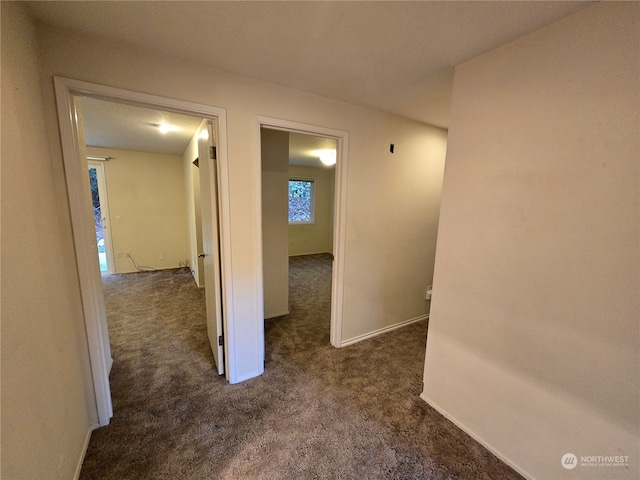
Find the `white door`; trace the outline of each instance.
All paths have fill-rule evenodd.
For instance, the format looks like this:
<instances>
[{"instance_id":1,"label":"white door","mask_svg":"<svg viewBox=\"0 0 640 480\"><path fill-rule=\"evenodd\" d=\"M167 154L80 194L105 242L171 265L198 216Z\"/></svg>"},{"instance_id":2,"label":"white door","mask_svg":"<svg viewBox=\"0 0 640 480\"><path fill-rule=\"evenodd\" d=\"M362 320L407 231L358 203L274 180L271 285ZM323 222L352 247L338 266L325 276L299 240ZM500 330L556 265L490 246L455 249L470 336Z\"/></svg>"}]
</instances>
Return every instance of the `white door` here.
<instances>
[{"instance_id":1,"label":"white door","mask_svg":"<svg viewBox=\"0 0 640 480\"><path fill-rule=\"evenodd\" d=\"M199 131L198 152L198 160L200 172L200 181L203 252L200 253L204 261L206 306L207 314L207 331L216 365L220 375L224 375L224 339L223 335L221 279L218 202L217 162L215 152L215 142L213 122L205 119Z\"/></svg>"}]
</instances>

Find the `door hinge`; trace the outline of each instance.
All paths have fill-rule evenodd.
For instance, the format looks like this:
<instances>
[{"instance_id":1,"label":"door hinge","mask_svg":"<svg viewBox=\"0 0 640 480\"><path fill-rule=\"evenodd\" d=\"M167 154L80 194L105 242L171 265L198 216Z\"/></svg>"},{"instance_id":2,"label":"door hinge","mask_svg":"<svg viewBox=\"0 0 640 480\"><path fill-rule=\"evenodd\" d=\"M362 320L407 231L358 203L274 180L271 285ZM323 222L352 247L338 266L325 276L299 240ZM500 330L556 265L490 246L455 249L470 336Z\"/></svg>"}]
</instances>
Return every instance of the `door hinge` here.
<instances>
[{"instance_id":1,"label":"door hinge","mask_svg":"<svg viewBox=\"0 0 640 480\"><path fill-rule=\"evenodd\" d=\"M210 146L210 158L214 160L218 159L217 158L217 150L216 146Z\"/></svg>"},{"instance_id":2,"label":"door hinge","mask_svg":"<svg viewBox=\"0 0 640 480\"><path fill-rule=\"evenodd\" d=\"M218 338L218 344L219 346L223 346L223 337L221 334Z\"/></svg>"}]
</instances>

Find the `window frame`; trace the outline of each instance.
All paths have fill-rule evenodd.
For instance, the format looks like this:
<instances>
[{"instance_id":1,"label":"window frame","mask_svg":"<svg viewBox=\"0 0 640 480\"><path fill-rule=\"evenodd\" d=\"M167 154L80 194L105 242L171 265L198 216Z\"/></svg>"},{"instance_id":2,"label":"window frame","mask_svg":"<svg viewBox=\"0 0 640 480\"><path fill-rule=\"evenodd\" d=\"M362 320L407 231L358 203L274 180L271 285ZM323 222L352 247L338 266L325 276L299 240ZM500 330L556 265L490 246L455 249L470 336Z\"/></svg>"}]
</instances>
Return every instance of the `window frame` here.
<instances>
[{"instance_id":1,"label":"window frame","mask_svg":"<svg viewBox=\"0 0 640 480\"><path fill-rule=\"evenodd\" d=\"M294 181L310 182L311 184L310 193L311 191L310 208L310 221L293 221L289 220L289 194L287 197L288 214L287 216L289 225L310 225L315 224L315 211L316 189L316 176L294 175L290 175L288 179L288 184L287 194L289 191L289 182Z\"/></svg>"}]
</instances>

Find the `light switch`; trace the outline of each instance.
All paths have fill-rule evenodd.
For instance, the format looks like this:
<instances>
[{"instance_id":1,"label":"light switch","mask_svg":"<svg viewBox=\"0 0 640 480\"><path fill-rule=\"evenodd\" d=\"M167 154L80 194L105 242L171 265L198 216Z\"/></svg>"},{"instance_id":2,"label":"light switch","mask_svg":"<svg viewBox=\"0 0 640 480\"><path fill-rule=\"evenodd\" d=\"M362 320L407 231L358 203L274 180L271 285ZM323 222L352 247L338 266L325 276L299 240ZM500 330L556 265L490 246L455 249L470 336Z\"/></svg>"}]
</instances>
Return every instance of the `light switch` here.
<instances>
[{"instance_id":1,"label":"light switch","mask_svg":"<svg viewBox=\"0 0 640 480\"><path fill-rule=\"evenodd\" d=\"M116 215L115 218L115 222L118 223L122 223L122 217L118 215Z\"/></svg>"}]
</instances>

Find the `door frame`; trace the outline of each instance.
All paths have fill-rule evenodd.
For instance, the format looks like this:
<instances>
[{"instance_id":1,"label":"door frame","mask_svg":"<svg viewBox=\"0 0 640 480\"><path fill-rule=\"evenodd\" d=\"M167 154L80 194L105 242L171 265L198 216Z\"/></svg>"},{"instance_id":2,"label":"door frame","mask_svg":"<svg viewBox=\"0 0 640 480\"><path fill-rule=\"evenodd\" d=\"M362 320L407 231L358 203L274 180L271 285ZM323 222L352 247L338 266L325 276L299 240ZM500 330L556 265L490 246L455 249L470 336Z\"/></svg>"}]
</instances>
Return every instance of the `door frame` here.
<instances>
[{"instance_id":1,"label":"door frame","mask_svg":"<svg viewBox=\"0 0 640 480\"><path fill-rule=\"evenodd\" d=\"M333 254L331 312L330 344L337 348L341 348L342 338L344 284L344 274L346 233L346 211L349 132L345 131L298 122L263 116L256 116L254 131L254 166L255 176L254 183L258 191L256 197L257 223L256 227L259 262L260 267L257 273L258 299L259 313L264 319L264 301L262 244L262 209L261 128L265 128L334 139L337 143L337 157L335 177L334 201L333 238ZM263 327L261 348L264 349L264 331ZM265 358L263 349L260 357Z\"/></svg>"},{"instance_id":2,"label":"door frame","mask_svg":"<svg viewBox=\"0 0 640 480\"><path fill-rule=\"evenodd\" d=\"M97 414L98 426L106 426L113 414L108 373L112 362L107 328L101 277L97 260L97 249L93 217L89 215L90 195L87 179L87 163L80 116L76 103L77 97L91 97L103 100L184 114L207 119L214 119L217 130L219 166L220 210L222 282L224 286L223 313L225 336L224 340L228 366L226 378L234 384L234 333L233 296L231 274L231 249L229 191L229 169L227 149L227 127L226 110L219 108L55 76L54 82L63 159L71 218L73 239L79 279Z\"/></svg>"},{"instance_id":3,"label":"door frame","mask_svg":"<svg viewBox=\"0 0 640 480\"><path fill-rule=\"evenodd\" d=\"M89 168L95 168L96 172L98 187L98 192L100 200L100 207L103 219L103 230L105 245L105 251L107 263L107 271L102 273L113 274L115 273L110 221L108 201L108 193L106 183L106 175L104 162L100 161L93 161L89 160L87 163Z\"/></svg>"}]
</instances>

